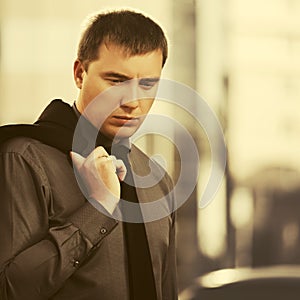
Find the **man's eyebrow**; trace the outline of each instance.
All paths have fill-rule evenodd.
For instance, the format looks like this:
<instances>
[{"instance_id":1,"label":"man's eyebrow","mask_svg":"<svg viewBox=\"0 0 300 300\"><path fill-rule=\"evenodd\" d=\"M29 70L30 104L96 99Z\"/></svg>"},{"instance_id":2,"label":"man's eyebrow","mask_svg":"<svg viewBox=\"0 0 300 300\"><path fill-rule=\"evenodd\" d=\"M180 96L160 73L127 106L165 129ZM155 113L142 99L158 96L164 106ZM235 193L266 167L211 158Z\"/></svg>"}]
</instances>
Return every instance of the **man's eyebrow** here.
<instances>
[{"instance_id":1,"label":"man's eyebrow","mask_svg":"<svg viewBox=\"0 0 300 300\"><path fill-rule=\"evenodd\" d=\"M121 79L125 81L125 80L129 80L134 79L124 74L116 72L110 71L108 72L104 72L100 74L103 77L116 78ZM154 82L154 83L160 80L160 77L144 77L142 78L137 79L140 81Z\"/></svg>"},{"instance_id":2,"label":"man's eyebrow","mask_svg":"<svg viewBox=\"0 0 300 300\"><path fill-rule=\"evenodd\" d=\"M110 72L104 72L100 74L103 77L116 78L121 79L125 81L126 80L128 80L133 79L128 76L127 75L116 72L111 71L113 72L108 71Z\"/></svg>"}]
</instances>

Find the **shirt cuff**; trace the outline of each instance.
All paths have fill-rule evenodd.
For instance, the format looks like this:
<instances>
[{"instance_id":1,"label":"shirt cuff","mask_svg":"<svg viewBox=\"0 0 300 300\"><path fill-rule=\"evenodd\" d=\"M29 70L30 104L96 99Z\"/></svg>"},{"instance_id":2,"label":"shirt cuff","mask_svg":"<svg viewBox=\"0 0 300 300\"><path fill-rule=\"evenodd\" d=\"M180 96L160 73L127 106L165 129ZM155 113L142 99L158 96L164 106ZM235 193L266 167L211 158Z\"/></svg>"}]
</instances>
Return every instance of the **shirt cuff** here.
<instances>
[{"instance_id":1,"label":"shirt cuff","mask_svg":"<svg viewBox=\"0 0 300 300\"><path fill-rule=\"evenodd\" d=\"M118 221L98 211L93 205L87 202L71 216L70 215L69 219L78 229L79 227L80 232L88 238L94 246L95 246L116 227L118 223Z\"/></svg>"}]
</instances>

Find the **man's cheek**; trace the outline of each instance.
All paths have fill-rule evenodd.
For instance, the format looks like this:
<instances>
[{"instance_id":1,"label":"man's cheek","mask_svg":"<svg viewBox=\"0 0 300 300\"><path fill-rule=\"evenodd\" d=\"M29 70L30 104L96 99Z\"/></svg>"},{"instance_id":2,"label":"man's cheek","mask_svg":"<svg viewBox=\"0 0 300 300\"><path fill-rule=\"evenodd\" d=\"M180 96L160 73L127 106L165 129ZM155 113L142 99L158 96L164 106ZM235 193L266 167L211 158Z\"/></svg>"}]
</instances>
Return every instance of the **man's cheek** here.
<instances>
[{"instance_id":1,"label":"man's cheek","mask_svg":"<svg viewBox=\"0 0 300 300\"><path fill-rule=\"evenodd\" d=\"M120 107L122 96L120 93L120 90L114 87L110 88L102 92L97 94L96 90L89 89L87 92L86 98L90 99L88 104L85 109L85 114L90 121L98 128L100 128L102 123L112 114Z\"/></svg>"}]
</instances>

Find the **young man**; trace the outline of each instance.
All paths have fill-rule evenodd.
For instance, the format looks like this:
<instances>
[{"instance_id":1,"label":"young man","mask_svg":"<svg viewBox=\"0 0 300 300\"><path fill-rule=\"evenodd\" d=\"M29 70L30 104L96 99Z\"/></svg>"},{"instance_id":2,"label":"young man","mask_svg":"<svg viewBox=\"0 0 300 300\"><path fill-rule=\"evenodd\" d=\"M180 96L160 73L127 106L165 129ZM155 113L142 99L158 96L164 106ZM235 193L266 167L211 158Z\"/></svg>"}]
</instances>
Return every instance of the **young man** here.
<instances>
[{"instance_id":1,"label":"young man","mask_svg":"<svg viewBox=\"0 0 300 300\"><path fill-rule=\"evenodd\" d=\"M103 300L122 299L177 299L175 249L175 218L173 213L161 219L146 223L122 221L113 217L115 212L120 210L124 217L127 213L122 210L121 202L148 203L164 197L171 198L172 186L169 176L157 165L151 161L153 173L165 174L159 182L153 186L145 188L136 188L131 185L133 173L147 173L149 168L149 158L128 141L129 137L138 129L152 105L159 78L167 56L167 43L161 28L149 18L131 11L117 11L95 16L83 34L79 46L77 59L74 65L74 78L79 91L78 98L72 107L60 100L53 100L34 125L23 125L5 126L0 129L0 188L1 192L0 211L0 232L2 241L0 248L0 298L4 300L85 299L99 299ZM84 119L85 126L79 133L79 142L74 144L73 140L78 120ZM109 155L114 146L121 151L114 153L117 158ZM90 138L96 131L96 143L91 143ZM134 215L139 221L143 216L140 209L140 215ZM114 92L105 94L111 86ZM95 98L98 102L92 107Z\"/></svg>"}]
</instances>

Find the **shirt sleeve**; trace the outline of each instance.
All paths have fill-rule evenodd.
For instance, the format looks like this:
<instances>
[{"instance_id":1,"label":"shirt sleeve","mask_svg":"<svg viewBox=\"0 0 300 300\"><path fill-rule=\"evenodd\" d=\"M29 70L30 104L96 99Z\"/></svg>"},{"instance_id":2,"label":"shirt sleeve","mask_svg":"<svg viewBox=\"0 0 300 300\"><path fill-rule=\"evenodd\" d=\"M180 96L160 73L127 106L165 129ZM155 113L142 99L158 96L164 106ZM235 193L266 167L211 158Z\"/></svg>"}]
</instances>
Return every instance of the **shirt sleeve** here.
<instances>
[{"instance_id":1,"label":"shirt sleeve","mask_svg":"<svg viewBox=\"0 0 300 300\"><path fill-rule=\"evenodd\" d=\"M37 167L18 153L0 153L0 234L1 238L0 251L0 300L19 300L23 299L40 300L48 299L56 293L89 255L98 248L102 240L118 225L117 221L101 213L87 202L70 216L65 222L49 228L49 220L47 203L49 195L46 187Z\"/></svg>"}]
</instances>

